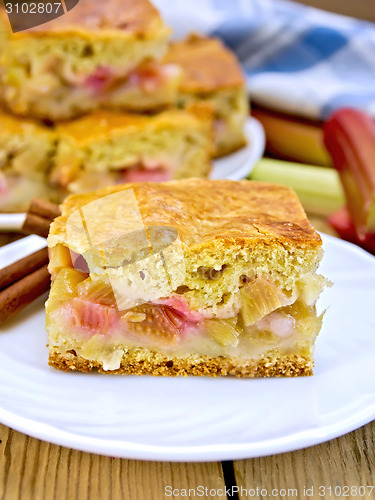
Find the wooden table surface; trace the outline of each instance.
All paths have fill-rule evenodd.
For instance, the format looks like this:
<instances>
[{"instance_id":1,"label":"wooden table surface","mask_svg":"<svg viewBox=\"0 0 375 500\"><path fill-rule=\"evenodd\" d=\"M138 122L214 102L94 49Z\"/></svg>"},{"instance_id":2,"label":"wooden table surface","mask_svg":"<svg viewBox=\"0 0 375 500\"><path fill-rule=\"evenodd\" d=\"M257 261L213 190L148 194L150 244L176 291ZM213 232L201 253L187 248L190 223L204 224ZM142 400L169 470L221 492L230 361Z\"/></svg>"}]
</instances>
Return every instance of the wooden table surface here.
<instances>
[{"instance_id":1,"label":"wooden table surface","mask_svg":"<svg viewBox=\"0 0 375 500\"><path fill-rule=\"evenodd\" d=\"M348 16L356 17L362 19L370 21L375 21L375 9L374 0L293 0L300 3L309 5L318 8Z\"/></svg>"},{"instance_id":2,"label":"wooden table surface","mask_svg":"<svg viewBox=\"0 0 375 500\"><path fill-rule=\"evenodd\" d=\"M375 421L349 434L320 445L297 451L268 457L230 462L202 463L172 463L135 461L101 456L73 450L43 442L20 433L0 424L0 500L23 499L86 500L156 500L170 498L197 498L199 492L209 493L204 498L266 498L272 495L272 498L375 498L375 487L370 496L370 487L375 484ZM333 233L319 217L309 216L315 227L326 232ZM355 488L366 486L366 496L355 495ZM225 494L225 486L235 495ZM173 496L168 495L172 488L177 490ZM236 485L241 491L235 493ZM353 488L349 492L344 487Z\"/></svg>"}]
</instances>

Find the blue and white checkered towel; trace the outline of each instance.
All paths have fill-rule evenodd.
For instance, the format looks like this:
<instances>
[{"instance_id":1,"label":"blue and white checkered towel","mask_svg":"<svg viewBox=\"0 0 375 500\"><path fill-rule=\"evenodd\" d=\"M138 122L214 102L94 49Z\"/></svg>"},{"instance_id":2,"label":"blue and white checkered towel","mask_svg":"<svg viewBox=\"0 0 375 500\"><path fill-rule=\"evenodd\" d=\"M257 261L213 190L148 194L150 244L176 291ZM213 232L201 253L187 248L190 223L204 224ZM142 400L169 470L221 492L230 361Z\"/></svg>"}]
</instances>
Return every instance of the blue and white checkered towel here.
<instances>
[{"instance_id":1,"label":"blue and white checkered towel","mask_svg":"<svg viewBox=\"0 0 375 500\"><path fill-rule=\"evenodd\" d=\"M180 37L192 31L219 36L236 52L242 63L248 79L249 90L254 101L260 104L294 114L314 118L325 118L335 109L344 106L358 107L375 116L375 24L332 14L284 0L154 0L168 23L174 28L176 36Z\"/></svg>"}]
</instances>

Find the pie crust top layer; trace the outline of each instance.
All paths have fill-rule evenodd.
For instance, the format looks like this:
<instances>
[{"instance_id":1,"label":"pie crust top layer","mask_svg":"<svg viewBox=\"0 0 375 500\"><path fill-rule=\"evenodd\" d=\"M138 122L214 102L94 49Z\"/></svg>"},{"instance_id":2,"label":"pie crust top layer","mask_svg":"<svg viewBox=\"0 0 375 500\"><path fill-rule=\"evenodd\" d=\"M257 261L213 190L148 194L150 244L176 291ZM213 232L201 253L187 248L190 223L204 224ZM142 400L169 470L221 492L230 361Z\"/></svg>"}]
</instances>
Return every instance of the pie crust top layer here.
<instances>
[{"instance_id":1,"label":"pie crust top layer","mask_svg":"<svg viewBox=\"0 0 375 500\"><path fill-rule=\"evenodd\" d=\"M255 248L259 246L278 244L286 245L291 249L318 251L321 245L321 239L308 220L296 194L289 187L253 181L207 180L192 178L182 180L159 183L132 183L111 187L80 195L73 195L67 198L61 207L62 215L52 223L48 240L50 247L62 242L77 252L85 249L80 248L79 232L70 231L68 239L65 225L69 217L79 209L94 202L92 212L85 211L89 221L91 231L100 233L102 239L115 238L119 233L117 222L134 217L134 209L139 213L145 226L163 226L172 227L177 231L182 245L192 251L206 250L236 246ZM129 205L130 193L126 190L133 190L137 207Z\"/></svg>"},{"instance_id":2,"label":"pie crust top layer","mask_svg":"<svg viewBox=\"0 0 375 500\"><path fill-rule=\"evenodd\" d=\"M140 38L143 37L147 38L159 35L170 31L163 21L157 9L147 0L80 0L78 4L65 14L55 19L43 24L12 35L18 38L23 38L33 36L63 36L75 34L88 36L92 35L99 36L103 34L114 34ZM3 11L3 20L6 17Z\"/></svg>"},{"instance_id":3,"label":"pie crust top layer","mask_svg":"<svg viewBox=\"0 0 375 500\"><path fill-rule=\"evenodd\" d=\"M165 62L178 64L184 69L184 75L180 87L180 91L189 93L210 92L226 89L242 87L245 85L244 77L240 64L236 57L219 39L205 37L196 35L192 35L184 40L172 43L165 57Z\"/></svg>"}]
</instances>

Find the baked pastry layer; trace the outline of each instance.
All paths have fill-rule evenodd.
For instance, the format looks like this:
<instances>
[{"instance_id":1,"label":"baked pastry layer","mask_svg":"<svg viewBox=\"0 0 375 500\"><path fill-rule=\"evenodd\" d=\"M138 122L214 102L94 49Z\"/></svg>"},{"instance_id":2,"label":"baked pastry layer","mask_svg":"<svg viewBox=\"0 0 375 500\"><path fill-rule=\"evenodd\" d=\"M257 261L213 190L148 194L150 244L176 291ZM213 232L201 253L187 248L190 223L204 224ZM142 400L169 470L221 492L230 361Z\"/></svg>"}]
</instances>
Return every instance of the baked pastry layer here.
<instances>
[{"instance_id":1,"label":"baked pastry layer","mask_svg":"<svg viewBox=\"0 0 375 500\"><path fill-rule=\"evenodd\" d=\"M152 110L171 104L175 99L180 73L177 67L156 62L164 55L170 30L163 22L157 11L148 0L111 0L105 3L88 0L80 0L79 4L62 17L28 30L12 34L6 39L6 45L0 55L2 70L2 96L4 103L13 113L54 120L67 119L101 107L112 107L136 110Z\"/></svg>"},{"instance_id":2,"label":"baked pastry layer","mask_svg":"<svg viewBox=\"0 0 375 500\"><path fill-rule=\"evenodd\" d=\"M144 349L139 349L138 351L126 353L123 357L118 369L110 371L103 369L103 363L86 359L73 353L62 354L54 350L50 350L49 365L55 368L65 371L79 371L88 373L95 369L102 373L137 375L170 376L186 376L190 375L203 376L220 376L233 375L239 377L253 378L266 377L277 377L312 376L314 363L312 358L294 354L285 356L276 355L266 357L256 360L244 362L238 359L224 358L211 358L207 356L190 356L183 358L172 358Z\"/></svg>"},{"instance_id":3,"label":"baked pastry layer","mask_svg":"<svg viewBox=\"0 0 375 500\"><path fill-rule=\"evenodd\" d=\"M70 192L86 192L104 186L132 181L169 180L173 178L196 177L208 177L211 167L212 140L208 118L195 116L194 114L181 110L164 111L153 116L120 113L100 112L57 126L59 142L51 175L51 182Z\"/></svg>"},{"instance_id":4,"label":"baked pastry layer","mask_svg":"<svg viewBox=\"0 0 375 500\"><path fill-rule=\"evenodd\" d=\"M33 197L39 197L49 199L53 201L59 201L59 195L56 190L48 187L48 177L57 139L54 132L32 120L19 120L0 111L0 211L4 212L21 211L26 211Z\"/></svg>"},{"instance_id":5,"label":"baked pastry layer","mask_svg":"<svg viewBox=\"0 0 375 500\"><path fill-rule=\"evenodd\" d=\"M182 66L184 73L184 77L180 85L181 92L198 95L208 93L214 93L219 90L243 88L244 84L244 76L240 65L234 53L227 48L219 39L193 34L180 41L175 41L170 44L164 60L169 63L177 63Z\"/></svg>"},{"instance_id":6,"label":"baked pastry layer","mask_svg":"<svg viewBox=\"0 0 375 500\"><path fill-rule=\"evenodd\" d=\"M26 211L32 198L37 197L60 203L69 192L79 193L132 180L160 181L172 178L189 177L207 177L211 169L212 137L209 118L205 110L196 109L195 113L182 110L165 111L153 116L124 113L99 112L52 127L47 127L36 121L23 119L0 111L0 211L16 212Z\"/></svg>"},{"instance_id":7,"label":"baked pastry layer","mask_svg":"<svg viewBox=\"0 0 375 500\"><path fill-rule=\"evenodd\" d=\"M43 24L33 27L15 34L17 38L28 39L36 37L43 38L47 36L64 37L77 34L89 40L95 37L105 40L116 38L132 39L155 38L165 36L165 31L170 31L163 22L159 13L152 3L147 0L107 0L107 2L93 2L89 0L80 0L75 7L62 16Z\"/></svg>"},{"instance_id":8,"label":"baked pastry layer","mask_svg":"<svg viewBox=\"0 0 375 500\"><path fill-rule=\"evenodd\" d=\"M53 222L48 240L53 283L47 306L47 327L52 360L58 353L60 362L69 359L73 368L94 366L110 371L129 370L127 358L140 350L160 354L164 361L184 360L178 372L190 356L199 360L202 370L215 359L218 365L237 366L238 372L252 377L263 359L276 359L274 373L281 373L284 359L304 359L311 369L313 346L323 318L317 317L314 305L325 283L325 279L315 273L322 254L320 237L310 225L295 194L288 187L245 181L210 181L187 179L162 183L135 183L68 198L62 206L62 215ZM151 360L148 371L161 364L148 354ZM142 357L134 370L141 371ZM227 373L237 372L233 367Z\"/></svg>"},{"instance_id":9,"label":"baked pastry layer","mask_svg":"<svg viewBox=\"0 0 375 500\"><path fill-rule=\"evenodd\" d=\"M246 144L244 129L245 122L249 114L249 107L244 76L240 65L234 54L217 39L195 35L191 35L183 41L172 42L164 59L166 63L180 64L184 74L179 87L178 106L187 107L198 100L204 102L213 109L214 117L215 155L217 157L225 155L242 147Z\"/></svg>"}]
</instances>

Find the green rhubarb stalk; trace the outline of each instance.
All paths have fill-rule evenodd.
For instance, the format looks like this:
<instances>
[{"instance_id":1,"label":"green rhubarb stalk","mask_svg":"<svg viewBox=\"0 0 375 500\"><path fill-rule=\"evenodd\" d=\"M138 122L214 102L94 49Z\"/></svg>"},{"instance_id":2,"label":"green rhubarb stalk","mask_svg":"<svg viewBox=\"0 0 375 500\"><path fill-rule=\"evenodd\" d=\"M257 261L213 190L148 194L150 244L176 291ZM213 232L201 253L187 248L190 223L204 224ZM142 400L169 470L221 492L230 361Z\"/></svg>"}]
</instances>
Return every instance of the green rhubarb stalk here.
<instances>
[{"instance_id":1,"label":"green rhubarb stalk","mask_svg":"<svg viewBox=\"0 0 375 500\"><path fill-rule=\"evenodd\" d=\"M332 214L343 206L345 202L344 194L341 185L337 171L330 168L307 165L264 158L256 165L250 175L251 180L270 182L285 185L293 189L297 194L306 212L313 214L324 216L328 216Z\"/></svg>"}]
</instances>

